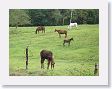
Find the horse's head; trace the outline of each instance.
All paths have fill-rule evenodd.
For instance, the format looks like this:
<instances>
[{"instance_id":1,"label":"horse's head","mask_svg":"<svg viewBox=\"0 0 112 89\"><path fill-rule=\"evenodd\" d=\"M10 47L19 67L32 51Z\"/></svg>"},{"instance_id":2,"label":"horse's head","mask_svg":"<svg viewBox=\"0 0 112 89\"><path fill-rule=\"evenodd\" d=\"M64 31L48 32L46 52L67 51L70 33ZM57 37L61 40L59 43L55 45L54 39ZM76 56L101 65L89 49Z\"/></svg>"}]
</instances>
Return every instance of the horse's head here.
<instances>
[{"instance_id":1,"label":"horse's head","mask_svg":"<svg viewBox=\"0 0 112 89\"><path fill-rule=\"evenodd\" d=\"M70 39L74 41L74 39L72 38Z\"/></svg>"},{"instance_id":2,"label":"horse's head","mask_svg":"<svg viewBox=\"0 0 112 89\"><path fill-rule=\"evenodd\" d=\"M54 32L58 31L56 30L56 28Z\"/></svg>"},{"instance_id":3,"label":"horse's head","mask_svg":"<svg viewBox=\"0 0 112 89\"><path fill-rule=\"evenodd\" d=\"M55 61L54 63L54 58L52 58L51 65L51 70L53 68L54 70Z\"/></svg>"},{"instance_id":4,"label":"horse's head","mask_svg":"<svg viewBox=\"0 0 112 89\"><path fill-rule=\"evenodd\" d=\"M53 68L54 69L55 62L52 62L51 65L51 70Z\"/></svg>"}]
</instances>

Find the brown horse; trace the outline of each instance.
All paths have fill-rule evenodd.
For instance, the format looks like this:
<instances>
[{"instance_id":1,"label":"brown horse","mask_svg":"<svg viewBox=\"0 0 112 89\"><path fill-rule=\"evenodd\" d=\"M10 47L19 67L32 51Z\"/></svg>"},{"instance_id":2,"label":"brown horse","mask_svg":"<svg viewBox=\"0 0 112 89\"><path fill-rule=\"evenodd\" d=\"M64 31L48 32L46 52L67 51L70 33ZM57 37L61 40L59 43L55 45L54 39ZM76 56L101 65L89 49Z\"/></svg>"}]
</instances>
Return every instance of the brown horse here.
<instances>
[{"instance_id":1,"label":"brown horse","mask_svg":"<svg viewBox=\"0 0 112 89\"><path fill-rule=\"evenodd\" d=\"M49 70L49 66L51 62L51 69L54 68L54 64L55 64L53 57L53 53L50 51L46 50L42 50L40 53L41 61L41 69L44 68L44 62L46 58L48 62L47 70L48 68Z\"/></svg>"},{"instance_id":2,"label":"brown horse","mask_svg":"<svg viewBox=\"0 0 112 89\"><path fill-rule=\"evenodd\" d=\"M74 39L72 38L68 39L64 39L63 44L64 47L66 42L67 44L68 42L69 47L70 46L70 42Z\"/></svg>"},{"instance_id":3,"label":"brown horse","mask_svg":"<svg viewBox=\"0 0 112 89\"><path fill-rule=\"evenodd\" d=\"M56 30L55 28L55 32L58 32L60 38L61 36L61 34L65 34L65 39L67 36L67 31L65 30Z\"/></svg>"},{"instance_id":4,"label":"brown horse","mask_svg":"<svg viewBox=\"0 0 112 89\"><path fill-rule=\"evenodd\" d=\"M39 34L39 31L42 31L42 34L44 32L45 34L45 27L43 26L38 26L36 29L35 33L37 34L37 30Z\"/></svg>"}]
</instances>

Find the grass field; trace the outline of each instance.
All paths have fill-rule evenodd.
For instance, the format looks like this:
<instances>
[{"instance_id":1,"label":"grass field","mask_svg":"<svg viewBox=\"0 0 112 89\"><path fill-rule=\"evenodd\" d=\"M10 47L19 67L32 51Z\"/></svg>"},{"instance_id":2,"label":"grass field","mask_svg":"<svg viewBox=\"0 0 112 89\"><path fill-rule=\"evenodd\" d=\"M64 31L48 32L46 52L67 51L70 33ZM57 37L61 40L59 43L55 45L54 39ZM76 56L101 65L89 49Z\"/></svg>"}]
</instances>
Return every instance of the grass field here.
<instances>
[{"instance_id":1,"label":"grass field","mask_svg":"<svg viewBox=\"0 0 112 89\"><path fill-rule=\"evenodd\" d=\"M10 53L9 54L10 58L9 63L9 70L10 76L94 76L94 67L95 63L99 63L99 25L79 25L78 29L74 29L68 30L68 38L73 37L74 39L74 41L72 41L70 46L66 45L64 48L63 45L64 34L60 39L57 32L54 32L55 28L58 29L65 29L68 27L66 26L46 26L46 32L45 34L40 32L39 34L35 34L35 31L36 27L20 27L16 29L12 27L10 27L9 32L10 36L9 37L9 49ZM49 69L49 70L46 69L47 65L47 61L45 61L44 66L45 64L45 69L41 69L40 66L40 51L43 49L51 50L53 53L54 54L55 66L54 70ZM25 70L25 50L27 46L28 44L29 46L29 63L28 70Z\"/></svg>"}]
</instances>

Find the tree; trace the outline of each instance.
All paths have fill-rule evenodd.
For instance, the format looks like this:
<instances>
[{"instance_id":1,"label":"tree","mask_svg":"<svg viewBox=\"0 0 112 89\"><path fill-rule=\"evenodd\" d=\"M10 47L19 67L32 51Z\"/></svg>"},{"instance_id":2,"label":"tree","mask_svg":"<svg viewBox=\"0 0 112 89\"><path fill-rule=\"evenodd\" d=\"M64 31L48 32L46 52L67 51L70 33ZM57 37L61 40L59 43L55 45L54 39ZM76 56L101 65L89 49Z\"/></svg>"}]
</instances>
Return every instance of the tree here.
<instances>
[{"instance_id":1,"label":"tree","mask_svg":"<svg viewBox=\"0 0 112 89\"><path fill-rule=\"evenodd\" d=\"M72 9L72 19L71 16L71 9L10 9L9 12L9 22L10 26L34 26L43 25L47 26L60 25L68 25L70 21L71 18L71 22L77 22L79 24L98 24L99 22L99 10L97 9Z\"/></svg>"},{"instance_id":2,"label":"tree","mask_svg":"<svg viewBox=\"0 0 112 89\"><path fill-rule=\"evenodd\" d=\"M9 25L12 26L16 26L16 28L19 26L27 25L30 24L30 18L26 12L24 11L26 10L20 9L22 10L18 9L10 9L9 12Z\"/></svg>"},{"instance_id":3,"label":"tree","mask_svg":"<svg viewBox=\"0 0 112 89\"><path fill-rule=\"evenodd\" d=\"M62 23L63 25L68 24L70 23L68 22L70 18L70 16L71 10L69 9L60 9L60 11L62 15ZM67 22L66 23L66 21L67 21Z\"/></svg>"}]
</instances>

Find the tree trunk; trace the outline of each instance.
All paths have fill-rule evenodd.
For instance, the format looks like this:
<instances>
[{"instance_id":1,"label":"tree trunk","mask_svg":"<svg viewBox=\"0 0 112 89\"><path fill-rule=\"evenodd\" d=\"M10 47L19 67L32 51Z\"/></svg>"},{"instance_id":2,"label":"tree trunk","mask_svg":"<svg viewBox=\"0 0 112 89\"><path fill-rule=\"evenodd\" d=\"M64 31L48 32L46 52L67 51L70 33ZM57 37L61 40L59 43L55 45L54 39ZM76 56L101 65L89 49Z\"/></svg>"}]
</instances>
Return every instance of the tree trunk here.
<instances>
[{"instance_id":1,"label":"tree trunk","mask_svg":"<svg viewBox=\"0 0 112 89\"><path fill-rule=\"evenodd\" d=\"M64 17L63 20L63 24L64 26L65 19Z\"/></svg>"}]
</instances>

